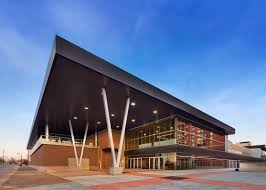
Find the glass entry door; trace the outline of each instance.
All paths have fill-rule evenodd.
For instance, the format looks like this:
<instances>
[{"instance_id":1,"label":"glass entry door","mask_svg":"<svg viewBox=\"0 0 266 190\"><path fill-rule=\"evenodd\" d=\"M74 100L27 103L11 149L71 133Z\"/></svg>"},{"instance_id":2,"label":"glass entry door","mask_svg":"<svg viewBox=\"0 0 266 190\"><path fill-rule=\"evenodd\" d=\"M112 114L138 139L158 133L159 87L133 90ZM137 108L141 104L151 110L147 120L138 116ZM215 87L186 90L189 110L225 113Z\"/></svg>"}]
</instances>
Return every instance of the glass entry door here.
<instances>
[{"instance_id":1,"label":"glass entry door","mask_svg":"<svg viewBox=\"0 0 266 190\"><path fill-rule=\"evenodd\" d=\"M142 167L142 159L140 158L130 158L129 161L129 168L132 169L141 169Z\"/></svg>"},{"instance_id":2,"label":"glass entry door","mask_svg":"<svg viewBox=\"0 0 266 190\"><path fill-rule=\"evenodd\" d=\"M165 169L165 167L164 158L162 157L150 157L149 160L149 169L159 170L161 169Z\"/></svg>"},{"instance_id":3,"label":"glass entry door","mask_svg":"<svg viewBox=\"0 0 266 190\"><path fill-rule=\"evenodd\" d=\"M131 169L151 169L156 170L165 169L165 158L163 157L143 157L139 158L129 158L127 161L127 167Z\"/></svg>"},{"instance_id":4,"label":"glass entry door","mask_svg":"<svg viewBox=\"0 0 266 190\"><path fill-rule=\"evenodd\" d=\"M185 169L189 169L193 168L193 166L192 157L188 156L177 156L176 165L176 169L181 169L181 170Z\"/></svg>"}]
</instances>

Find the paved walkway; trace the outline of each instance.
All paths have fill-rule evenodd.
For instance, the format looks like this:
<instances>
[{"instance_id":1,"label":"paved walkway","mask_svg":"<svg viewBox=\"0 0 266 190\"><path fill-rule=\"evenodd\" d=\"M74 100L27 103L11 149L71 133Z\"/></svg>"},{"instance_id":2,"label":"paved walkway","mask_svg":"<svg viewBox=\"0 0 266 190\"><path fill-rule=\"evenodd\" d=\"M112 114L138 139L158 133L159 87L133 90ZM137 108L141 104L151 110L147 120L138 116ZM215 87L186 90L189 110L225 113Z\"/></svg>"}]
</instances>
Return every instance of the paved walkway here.
<instances>
[{"instance_id":1,"label":"paved walkway","mask_svg":"<svg viewBox=\"0 0 266 190\"><path fill-rule=\"evenodd\" d=\"M90 189L95 190L104 190L102 189L115 190L126 189L135 190L139 189L144 190L152 189L157 190L161 189L165 190L188 189L194 190L198 189L207 190L223 190L221 189L230 190L266 190L266 173L242 172L235 172L232 170L225 169L215 170L203 170L155 171L142 170L140 171L127 170L126 174L119 176L111 176L106 174L105 172L68 170L64 172L63 170L48 172L43 172L27 167L21 167L0 186L0 189L12 189L35 190L44 190L48 189L59 190L71 189L86 190Z\"/></svg>"},{"instance_id":2,"label":"paved walkway","mask_svg":"<svg viewBox=\"0 0 266 190\"><path fill-rule=\"evenodd\" d=\"M61 183L68 182L67 180L62 178L51 175L47 173L38 171L30 167L24 166L23 167L19 167L4 183L3 182L1 187L0 185L0 189L20 189L38 186L45 185L57 184Z\"/></svg>"},{"instance_id":3,"label":"paved walkway","mask_svg":"<svg viewBox=\"0 0 266 190\"><path fill-rule=\"evenodd\" d=\"M17 170L18 166L14 165L8 165L0 164L0 187L2 183L3 184L10 176L11 175Z\"/></svg>"}]
</instances>

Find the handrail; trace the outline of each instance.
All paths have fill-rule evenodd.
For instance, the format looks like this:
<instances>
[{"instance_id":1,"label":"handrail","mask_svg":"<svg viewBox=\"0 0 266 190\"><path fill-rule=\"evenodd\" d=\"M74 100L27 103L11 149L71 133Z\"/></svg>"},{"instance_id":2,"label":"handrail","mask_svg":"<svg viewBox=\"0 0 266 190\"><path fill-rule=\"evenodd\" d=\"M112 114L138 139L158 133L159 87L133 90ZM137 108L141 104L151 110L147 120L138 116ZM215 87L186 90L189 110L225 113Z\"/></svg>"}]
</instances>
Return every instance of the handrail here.
<instances>
[{"instance_id":1,"label":"handrail","mask_svg":"<svg viewBox=\"0 0 266 190\"><path fill-rule=\"evenodd\" d=\"M56 142L66 144L72 144L72 139L68 137L60 136L50 135L48 139L48 141L52 142ZM75 144L82 144L83 140L84 139L79 139L75 138ZM94 145L94 141L92 141L91 142L88 140L87 139L86 144L90 144L92 142L93 146ZM45 135L41 135L42 140L43 139L46 139L46 136Z\"/></svg>"}]
</instances>

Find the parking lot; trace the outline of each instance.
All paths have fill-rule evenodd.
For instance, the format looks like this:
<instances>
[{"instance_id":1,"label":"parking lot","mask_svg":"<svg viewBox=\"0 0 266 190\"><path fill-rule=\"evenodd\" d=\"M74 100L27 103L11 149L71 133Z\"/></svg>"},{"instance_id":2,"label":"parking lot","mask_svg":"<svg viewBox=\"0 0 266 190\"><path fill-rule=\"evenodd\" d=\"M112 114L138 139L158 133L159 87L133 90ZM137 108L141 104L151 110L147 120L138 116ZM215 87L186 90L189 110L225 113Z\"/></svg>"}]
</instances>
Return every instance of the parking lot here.
<instances>
[{"instance_id":1,"label":"parking lot","mask_svg":"<svg viewBox=\"0 0 266 190\"><path fill-rule=\"evenodd\" d=\"M123 189L139 189L143 190L154 189L175 189L206 189L210 190L215 189L225 189L238 190L242 189L259 190L266 190L266 173L246 172L236 172L231 169L194 170L162 170L158 171L144 170L135 171L131 170L126 170L124 175L116 176L111 176L104 172L95 171L60 169L49 170L48 172L40 171L30 167L4 166L0 166L0 189L7 189L40 190L51 189L55 190L72 189L76 189L80 190L91 189L99 190L104 189L114 190Z\"/></svg>"}]
</instances>

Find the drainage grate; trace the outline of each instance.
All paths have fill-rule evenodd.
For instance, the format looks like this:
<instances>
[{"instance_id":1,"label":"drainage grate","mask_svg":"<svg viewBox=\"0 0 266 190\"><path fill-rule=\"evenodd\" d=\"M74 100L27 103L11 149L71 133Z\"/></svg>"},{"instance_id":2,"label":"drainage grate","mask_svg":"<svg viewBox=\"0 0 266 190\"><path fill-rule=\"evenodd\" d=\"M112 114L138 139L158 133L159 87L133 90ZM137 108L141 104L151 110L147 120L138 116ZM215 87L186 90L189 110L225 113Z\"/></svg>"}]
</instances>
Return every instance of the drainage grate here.
<instances>
[{"instance_id":1,"label":"drainage grate","mask_svg":"<svg viewBox=\"0 0 266 190\"><path fill-rule=\"evenodd\" d=\"M18 171L33 171L37 169L27 166L22 166L18 168Z\"/></svg>"},{"instance_id":2,"label":"drainage grate","mask_svg":"<svg viewBox=\"0 0 266 190\"><path fill-rule=\"evenodd\" d=\"M167 176L165 177L160 177L162 178L172 180L176 180L174 181L181 180L189 179L185 177L171 176Z\"/></svg>"}]
</instances>

